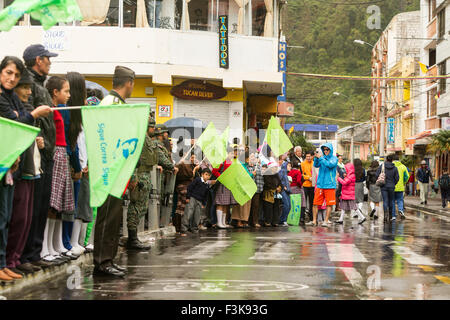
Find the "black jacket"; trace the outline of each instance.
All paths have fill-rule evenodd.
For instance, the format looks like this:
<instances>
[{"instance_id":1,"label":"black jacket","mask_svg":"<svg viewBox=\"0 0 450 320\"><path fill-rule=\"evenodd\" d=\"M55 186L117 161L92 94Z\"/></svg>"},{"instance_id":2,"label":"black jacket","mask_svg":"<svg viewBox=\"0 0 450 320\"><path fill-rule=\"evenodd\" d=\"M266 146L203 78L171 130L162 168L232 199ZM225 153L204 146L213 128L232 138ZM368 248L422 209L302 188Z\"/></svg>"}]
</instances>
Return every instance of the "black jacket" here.
<instances>
[{"instance_id":1,"label":"black jacket","mask_svg":"<svg viewBox=\"0 0 450 320\"><path fill-rule=\"evenodd\" d=\"M424 168L426 169L420 168L417 171L417 175L416 175L418 180L423 183L429 183L430 181L431 176L431 172L429 168Z\"/></svg>"},{"instance_id":2,"label":"black jacket","mask_svg":"<svg viewBox=\"0 0 450 320\"><path fill-rule=\"evenodd\" d=\"M272 190L277 189L278 186L282 186L282 183L280 178L278 174L273 174L275 175L264 175L264 189L262 190Z\"/></svg>"},{"instance_id":3,"label":"black jacket","mask_svg":"<svg viewBox=\"0 0 450 320\"><path fill-rule=\"evenodd\" d=\"M399 175L397 167L391 162L384 162L385 170L385 184L380 188L383 189L395 189L395 186L399 180ZM381 172L383 165L379 165L381 166L377 169L377 174L376 176L378 180L378 178Z\"/></svg>"},{"instance_id":4,"label":"black jacket","mask_svg":"<svg viewBox=\"0 0 450 320\"><path fill-rule=\"evenodd\" d=\"M366 182L366 186L368 189L370 185L374 185L376 183L377 179L377 169L370 169L367 171Z\"/></svg>"},{"instance_id":5,"label":"black jacket","mask_svg":"<svg viewBox=\"0 0 450 320\"><path fill-rule=\"evenodd\" d=\"M37 125L41 130L39 135L43 137L45 145L41 152L42 158L48 161L53 159L55 149L56 135L56 130L53 118L53 112L46 117L42 117L37 119ZM35 108L44 105L52 106L52 100L50 95L48 91L44 86L44 81L46 80L46 76L42 76L37 73L32 69L27 69L30 73L33 80L32 90L32 94L30 98L30 104Z\"/></svg>"},{"instance_id":6,"label":"black jacket","mask_svg":"<svg viewBox=\"0 0 450 320\"><path fill-rule=\"evenodd\" d=\"M189 199L192 197L199 201L204 205L206 205L207 198L209 186L207 183L203 183L200 177L196 177L188 186L187 191L186 198Z\"/></svg>"}]
</instances>

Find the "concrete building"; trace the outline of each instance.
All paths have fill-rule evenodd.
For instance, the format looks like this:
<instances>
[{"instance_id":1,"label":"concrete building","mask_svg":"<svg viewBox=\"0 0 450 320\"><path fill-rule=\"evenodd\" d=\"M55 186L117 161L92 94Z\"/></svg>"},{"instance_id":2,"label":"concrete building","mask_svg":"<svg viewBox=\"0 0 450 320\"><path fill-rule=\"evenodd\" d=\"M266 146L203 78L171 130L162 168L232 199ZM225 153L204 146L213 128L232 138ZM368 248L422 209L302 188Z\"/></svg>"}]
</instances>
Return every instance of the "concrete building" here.
<instances>
[{"instance_id":1,"label":"concrete building","mask_svg":"<svg viewBox=\"0 0 450 320\"><path fill-rule=\"evenodd\" d=\"M395 152L404 153L406 149L406 142L409 137L416 132L416 124L421 121L418 117L420 96L419 83L415 81L391 80L377 80L372 80L372 90L371 97L372 101L371 116L372 125L370 142L375 154L382 155ZM419 75L419 61L421 45L420 34L420 11L400 13L394 17L384 31L375 45L372 54L372 77L407 77Z\"/></svg>"},{"instance_id":2,"label":"concrete building","mask_svg":"<svg viewBox=\"0 0 450 320\"><path fill-rule=\"evenodd\" d=\"M342 128L337 131L337 153L343 155L343 159L351 159L351 139L353 134L353 159L367 160L371 154L370 146L371 128L371 123L363 123Z\"/></svg>"},{"instance_id":3,"label":"concrete building","mask_svg":"<svg viewBox=\"0 0 450 320\"><path fill-rule=\"evenodd\" d=\"M294 127L294 132L301 132L304 136L307 141L318 147L326 142L330 142L333 146L334 152L335 155L337 151L337 137L338 125L330 124L331 125L317 124L285 124L283 129L288 130Z\"/></svg>"},{"instance_id":4,"label":"concrete building","mask_svg":"<svg viewBox=\"0 0 450 320\"><path fill-rule=\"evenodd\" d=\"M429 137L445 128L450 112L450 104L449 79L442 79L438 80L432 80L422 81L423 91L421 97L421 117L423 120L420 124L413 141L415 153L426 160L432 169L435 177L439 176L442 172L442 167L449 167L448 152L437 154L427 152L425 146L419 148L417 143L422 143L427 144L431 141ZM422 36L424 39L421 52L421 62L427 65L428 71L427 76L447 75L450 68L450 1L446 0L421 0L421 24Z\"/></svg>"},{"instance_id":5,"label":"concrete building","mask_svg":"<svg viewBox=\"0 0 450 320\"><path fill-rule=\"evenodd\" d=\"M124 65L134 70L137 76L134 92L128 103L142 102L150 104L156 115L156 123L162 123L175 117L189 116L208 123L212 120L220 132L230 125L230 140L234 137L242 138L244 130L250 127L260 127L264 121L277 113L277 96L282 93L283 78L278 69L278 54L280 22L280 10L285 1L279 0L268 1L260 0L241 1L237 0L201 0L197 1L179 0L143 0L137 1L115 0L78 0L84 20L53 27L47 32L26 14L10 32L0 32L0 56L11 55L22 57L23 50L30 44L41 43L60 56L52 59L51 75L62 75L71 71L81 72L88 80L98 83L110 91L112 84L112 76L116 65ZM12 0L0 0L0 8L6 7ZM225 30L223 15L227 16L228 33L220 32Z\"/></svg>"}]
</instances>

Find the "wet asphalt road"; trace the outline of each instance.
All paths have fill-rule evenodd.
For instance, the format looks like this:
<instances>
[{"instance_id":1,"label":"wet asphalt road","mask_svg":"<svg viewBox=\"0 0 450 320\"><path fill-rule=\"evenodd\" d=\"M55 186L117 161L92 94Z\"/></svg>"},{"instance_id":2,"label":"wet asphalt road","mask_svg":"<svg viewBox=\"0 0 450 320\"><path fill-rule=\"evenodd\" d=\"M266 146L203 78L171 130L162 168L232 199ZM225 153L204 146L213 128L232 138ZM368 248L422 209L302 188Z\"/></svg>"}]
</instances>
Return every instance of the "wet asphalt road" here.
<instances>
[{"instance_id":1,"label":"wet asphalt road","mask_svg":"<svg viewBox=\"0 0 450 320\"><path fill-rule=\"evenodd\" d=\"M15 294L4 295L9 299L80 299L87 300L100 299L217 300L266 300L333 299L337 300L360 299L450 299L450 270L449 266L450 240L450 217L435 216L414 211L407 211L407 219L384 225L383 220L367 221L361 226L357 224L357 219L346 217L344 226L334 225L330 228L316 227L286 227L254 229L209 230L184 237L174 236L155 241L151 252L120 253L118 263L128 267L128 275L124 279L92 276L93 266L85 266L80 271L81 278L76 279L77 270L44 283L28 287Z\"/></svg>"}]
</instances>

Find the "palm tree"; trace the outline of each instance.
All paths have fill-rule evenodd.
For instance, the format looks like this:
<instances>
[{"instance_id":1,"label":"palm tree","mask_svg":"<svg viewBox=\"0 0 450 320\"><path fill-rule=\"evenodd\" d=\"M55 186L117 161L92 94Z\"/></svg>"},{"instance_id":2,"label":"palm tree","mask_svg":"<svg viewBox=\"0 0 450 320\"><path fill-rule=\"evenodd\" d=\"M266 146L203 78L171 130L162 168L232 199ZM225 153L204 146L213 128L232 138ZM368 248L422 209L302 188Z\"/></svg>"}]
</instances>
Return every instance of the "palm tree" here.
<instances>
[{"instance_id":1,"label":"palm tree","mask_svg":"<svg viewBox=\"0 0 450 320\"><path fill-rule=\"evenodd\" d=\"M450 150L450 130L441 130L441 131L432 136L432 141L427 147L427 151L433 153L441 152L442 153Z\"/></svg>"}]
</instances>

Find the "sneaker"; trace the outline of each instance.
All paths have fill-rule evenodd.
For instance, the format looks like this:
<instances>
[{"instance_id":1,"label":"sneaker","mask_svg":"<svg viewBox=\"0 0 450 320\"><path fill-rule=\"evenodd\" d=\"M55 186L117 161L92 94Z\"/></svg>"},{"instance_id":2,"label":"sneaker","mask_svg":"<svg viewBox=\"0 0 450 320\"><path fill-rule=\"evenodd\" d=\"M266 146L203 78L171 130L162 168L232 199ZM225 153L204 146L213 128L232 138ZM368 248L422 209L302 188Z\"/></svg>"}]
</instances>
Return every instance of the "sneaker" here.
<instances>
[{"instance_id":1,"label":"sneaker","mask_svg":"<svg viewBox=\"0 0 450 320\"><path fill-rule=\"evenodd\" d=\"M309 222L304 225L308 226L312 226L316 227L317 225L317 223L315 223L312 221Z\"/></svg>"},{"instance_id":2,"label":"sneaker","mask_svg":"<svg viewBox=\"0 0 450 320\"><path fill-rule=\"evenodd\" d=\"M396 219L396 217L392 217L391 220L391 221L395 221Z\"/></svg>"},{"instance_id":3,"label":"sneaker","mask_svg":"<svg viewBox=\"0 0 450 320\"><path fill-rule=\"evenodd\" d=\"M198 228L200 230L207 230L208 228L202 225L199 225Z\"/></svg>"},{"instance_id":4,"label":"sneaker","mask_svg":"<svg viewBox=\"0 0 450 320\"><path fill-rule=\"evenodd\" d=\"M364 218L357 223L360 224L360 225L364 223L366 220L366 218Z\"/></svg>"},{"instance_id":5,"label":"sneaker","mask_svg":"<svg viewBox=\"0 0 450 320\"><path fill-rule=\"evenodd\" d=\"M288 227L289 226L287 222L283 222L283 223L278 224L279 226L284 227Z\"/></svg>"},{"instance_id":6,"label":"sneaker","mask_svg":"<svg viewBox=\"0 0 450 320\"><path fill-rule=\"evenodd\" d=\"M323 227L330 227L330 224L326 222L324 222L320 225Z\"/></svg>"},{"instance_id":7,"label":"sneaker","mask_svg":"<svg viewBox=\"0 0 450 320\"><path fill-rule=\"evenodd\" d=\"M401 219L405 219L406 218L404 212L400 210L399 209L399 213L401 217Z\"/></svg>"}]
</instances>

